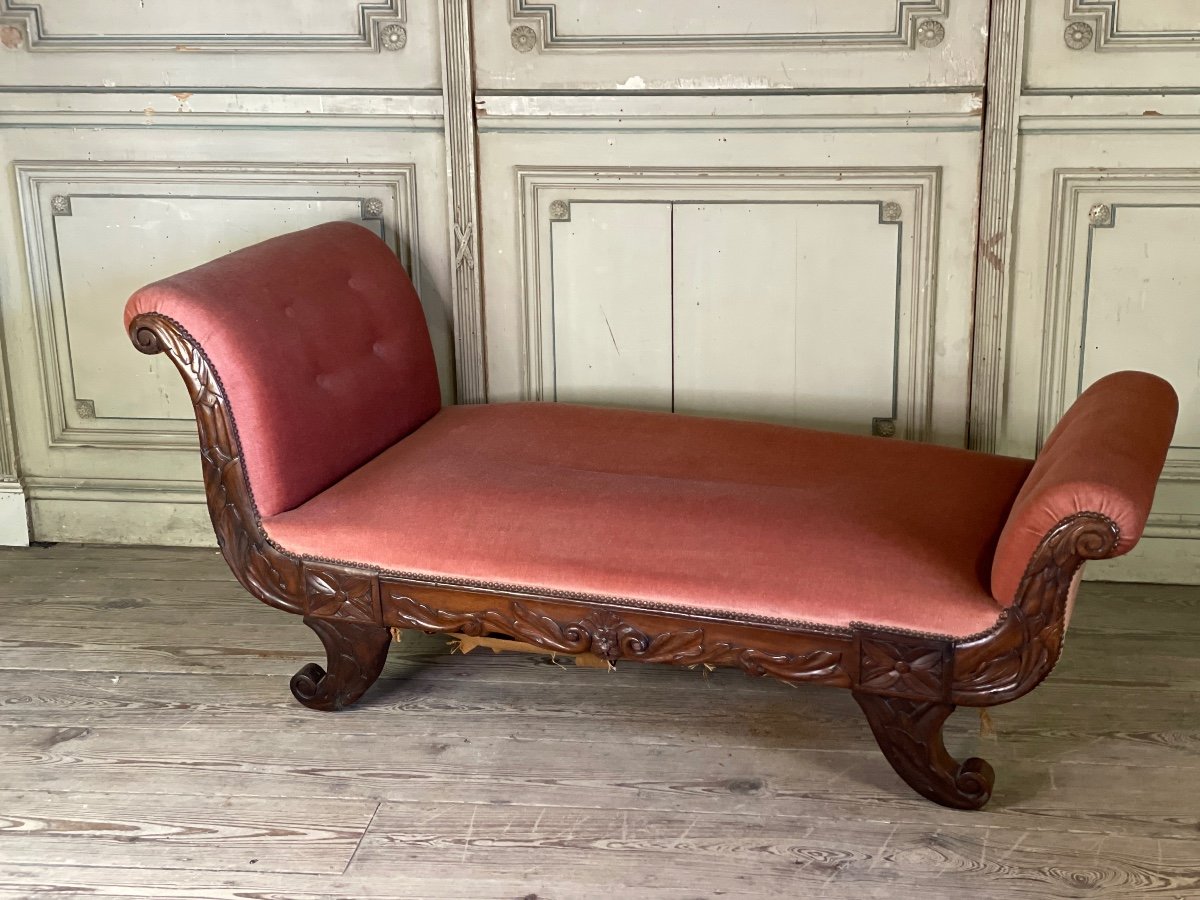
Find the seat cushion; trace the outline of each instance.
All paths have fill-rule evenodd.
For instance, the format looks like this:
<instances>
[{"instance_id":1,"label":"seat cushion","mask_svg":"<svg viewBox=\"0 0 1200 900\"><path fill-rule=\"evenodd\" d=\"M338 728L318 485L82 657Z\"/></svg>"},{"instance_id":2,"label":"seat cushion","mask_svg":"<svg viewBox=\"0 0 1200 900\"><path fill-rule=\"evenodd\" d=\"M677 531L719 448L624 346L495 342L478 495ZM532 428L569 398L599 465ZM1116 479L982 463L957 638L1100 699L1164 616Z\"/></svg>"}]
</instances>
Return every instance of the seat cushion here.
<instances>
[{"instance_id":1,"label":"seat cushion","mask_svg":"<svg viewBox=\"0 0 1200 900\"><path fill-rule=\"evenodd\" d=\"M291 551L437 580L573 593L752 618L760 617L843 628L855 622L954 636L972 635L994 626L1000 611L987 586L996 539L1031 463L922 444L819 432L764 424L553 404L521 404L445 408L412 434L299 508L263 519L269 537Z\"/></svg>"}]
</instances>

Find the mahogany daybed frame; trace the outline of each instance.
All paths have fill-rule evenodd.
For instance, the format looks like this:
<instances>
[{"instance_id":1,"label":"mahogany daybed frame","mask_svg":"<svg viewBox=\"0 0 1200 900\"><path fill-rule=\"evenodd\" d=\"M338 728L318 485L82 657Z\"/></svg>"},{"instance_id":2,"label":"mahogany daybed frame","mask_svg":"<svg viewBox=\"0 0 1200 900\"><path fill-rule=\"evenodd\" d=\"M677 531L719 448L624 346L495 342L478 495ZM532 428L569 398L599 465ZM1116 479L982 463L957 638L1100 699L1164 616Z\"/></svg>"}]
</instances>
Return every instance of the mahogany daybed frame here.
<instances>
[{"instance_id":1,"label":"mahogany daybed frame","mask_svg":"<svg viewBox=\"0 0 1200 900\"><path fill-rule=\"evenodd\" d=\"M128 333L142 353L167 355L183 376L195 408L208 504L220 548L239 583L262 602L302 617L327 649L327 665L307 664L291 679L291 691L304 706L337 711L355 702L375 682L384 664L393 628L511 638L564 654L594 653L607 660L738 667L750 675L851 689L888 761L913 789L936 803L963 809L981 808L991 796L994 774L986 760L952 758L942 743L941 726L958 705L987 707L1017 699L1042 682L1059 658L1082 563L1127 552L1140 535L1173 427L1176 400L1166 383L1140 372L1111 376L1095 403L1115 403L1111 422L1097 422L1094 411L1071 426L1085 447L1061 450L1055 466L1083 466L1082 473L1032 469L1021 493L1042 489L1020 513L1039 530L1028 542L1011 603L997 603L995 625L975 635L953 636L859 622L837 627L554 590L398 574L381 567L288 550L266 532L239 427L260 425L241 418L245 378L229 379L263 341L287 341L282 331L255 334L258 305L286 293L287 314L312 291L314 253L349 266L351 285L367 271L394 268L368 288L406 309L406 327L424 332L419 305L396 261L377 238L355 225L338 223L275 239L143 290L131 299L125 315ZM432 366L426 333L417 353L419 366ZM212 337L233 311L247 319ZM342 296L335 316L355 315ZM209 320L196 311L206 305L218 310ZM244 345L204 347L241 338ZM207 341L189 331L211 332Z\"/></svg>"}]
</instances>

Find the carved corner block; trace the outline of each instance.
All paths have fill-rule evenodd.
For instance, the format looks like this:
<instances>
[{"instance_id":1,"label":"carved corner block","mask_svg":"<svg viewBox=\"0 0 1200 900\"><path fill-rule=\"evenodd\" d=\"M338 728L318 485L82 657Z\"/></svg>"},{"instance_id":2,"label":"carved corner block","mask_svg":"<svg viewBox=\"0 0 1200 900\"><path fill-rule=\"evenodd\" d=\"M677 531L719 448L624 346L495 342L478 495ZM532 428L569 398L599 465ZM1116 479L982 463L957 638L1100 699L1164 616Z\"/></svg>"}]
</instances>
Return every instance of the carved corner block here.
<instances>
[{"instance_id":1,"label":"carved corner block","mask_svg":"<svg viewBox=\"0 0 1200 900\"><path fill-rule=\"evenodd\" d=\"M308 617L338 619L361 622L382 623L377 577L371 572L304 562L304 581Z\"/></svg>"},{"instance_id":2,"label":"carved corner block","mask_svg":"<svg viewBox=\"0 0 1200 900\"><path fill-rule=\"evenodd\" d=\"M1092 45L1095 37L1095 30L1092 25L1084 21L1071 21L1064 30L1064 42L1069 49L1076 51L1083 50Z\"/></svg>"},{"instance_id":3,"label":"carved corner block","mask_svg":"<svg viewBox=\"0 0 1200 900\"><path fill-rule=\"evenodd\" d=\"M947 33L945 25L936 19L925 19L918 24L916 32L916 42L921 46L927 48L934 48L944 42Z\"/></svg>"},{"instance_id":4,"label":"carved corner block","mask_svg":"<svg viewBox=\"0 0 1200 900\"><path fill-rule=\"evenodd\" d=\"M402 49L407 45L408 37L407 31L404 25L398 22L393 22L379 26L379 46L385 51L397 51Z\"/></svg>"},{"instance_id":5,"label":"carved corner block","mask_svg":"<svg viewBox=\"0 0 1200 900\"><path fill-rule=\"evenodd\" d=\"M952 645L947 641L923 637L871 632L857 630L856 635L858 670L856 691L911 699L941 701L948 697L952 672Z\"/></svg>"}]
</instances>

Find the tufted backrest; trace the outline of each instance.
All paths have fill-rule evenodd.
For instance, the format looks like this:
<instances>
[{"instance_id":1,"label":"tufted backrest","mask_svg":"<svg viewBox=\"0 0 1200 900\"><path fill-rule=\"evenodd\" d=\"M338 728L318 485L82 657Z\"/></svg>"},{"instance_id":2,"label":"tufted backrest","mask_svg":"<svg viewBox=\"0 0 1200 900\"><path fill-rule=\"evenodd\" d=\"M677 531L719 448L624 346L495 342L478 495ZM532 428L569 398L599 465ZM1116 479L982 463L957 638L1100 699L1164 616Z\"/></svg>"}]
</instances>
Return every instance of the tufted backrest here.
<instances>
[{"instance_id":1,"label":"tufted backrest","mask_svg":"<svg viewBox=\"0 0 1200 900\"><path fill-rule=\"evenodd\" d=\"M1129 552L1142 536L1175 426L1179 402L1170 384L1155 375L1136 371L1123 371L1101 378L1078 398L1051 433L1015 501L1001 535L993 561L992 588L994 598L1004 605L1011 604L1038 545L1059 522L1078 513L1092 512L1106 516L1117 525L1121 536L1114 556Z\"/></svg>"},{"instance_id":2,"label":"tufted backrest","mask_svg":"<svg viewBox=\"0 0 1200 900\"><path fill-rule=\"evenodd\" d=\"M223 385L238 433L250 484L260 515L271 516L298 506L416 429L440 409L440 393L433 352L421 304L406 273L388 246L367 229L353 223L332 223L271 239L141 289L129 299L125 311L126 329L135 316L153 311L180 323L207 355Z\"/></svg>"}]
</instances>

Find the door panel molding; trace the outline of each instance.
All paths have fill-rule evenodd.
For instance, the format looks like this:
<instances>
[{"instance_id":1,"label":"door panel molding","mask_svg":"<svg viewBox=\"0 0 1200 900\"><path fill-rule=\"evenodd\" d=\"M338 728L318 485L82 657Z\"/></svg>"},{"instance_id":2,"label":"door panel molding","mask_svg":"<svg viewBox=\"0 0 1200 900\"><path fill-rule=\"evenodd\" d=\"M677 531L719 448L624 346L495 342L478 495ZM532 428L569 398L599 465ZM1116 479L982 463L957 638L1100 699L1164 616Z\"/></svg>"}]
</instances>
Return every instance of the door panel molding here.
<instances>
[{"instance_id":1,"label":"door panel molding","mask_svg":"<svg viewBox=\"0 0 1200 900\"><path fill-rule=\"evenodd\" d=\"M945 35L945 26L938 21L924 22L926 18L948 16L950 0L897 0L890 30L783 32L704 34L697 33L655 34L637 34L571 33L561 22L568 17L558 9L569 1L537 2L533 0L510 0L510 20L517 28L513 35L513 45L520 53L532 50L584 50L611 49L669 51L701 48L722 49L844 49L913 48L920 45L932 47L941 43Z\"/></svg>"},{"instance_id":2,"label":"door panel molding","mask_svg":"<svg viewBox=\"0 0 1200 900\"><path fill-rule=\"evenodd\" d=\"M517 167L519 220L524 225L521 237L524 334L524 397L531 400L552 399L554 386L553 341L554 294L552 255L552 229L569 221L573 204L599 201L607 203L728 203L780 202L803 203L857 203L876 207L878 223L900 233L896 317L897 332L895 402L896 434L907 439L922 440L930 434L935 340L936 266L942 174L939 168L857 168L853 169L799 168L724 169Z\"/></svg>"},{"instance_id":3,"label":"door panel molding","mask_svg":"<svg viewBox=\"0 0 1200 900\"><path fill-rule=\"evenodd\" d=\"M303 206L319 202L333 213L369 226L392 244L420 290L421 271L412 261L419 259L415 165L368 166L242 165L185 165L156 163L64 162L20 162L15 165L29 273L29 294L33 308L48 447L135 447L142 450L165 450L195 447L196 430L186 413L153 417L104 414L103 398L78 394L79 370L73 358L71 306L63 262L73 249L64 235L66 220L89 215L92 199L106 203L142 201L181 208L190 202Z\"/></svg>"},{"instance_id":4,"label":"door panel molding","mask_svg":"<svg viewBox=\"0 0 1200 900\"><path fill-rule=\"evenodd\" d=\"M1050 248L1044 333L1042 378L1037 440L1038 449L1082 388L1087 350L1088 306L1096 275L1093 254L1096 233L1121 227L1121 209L1195 209L1200 217L1200 171L1165 168L1160 169L1126 169L1114 171L1059 169L1054 172L1054 198L1051 210ZM1200 447L1178 444L1171 447L1161 481L1165 484L1200 485ZM1150 519L1148 535L1200 538L1200 516L1154 513Z\"/></svg>"},{"instance_id":5,"label":"door panel molding","mask_svg":"<svg viewBox=\"0 0 1200 900\"><path fill-rule=\"evenodd\" d=\"M1100 51L1113 50L1132 50L1197 49L1200 45L1200 29L1193 23L1180 23L1179 27L1148 29L1122 28L1121 0L1068 0L1066 20L1086 23L1091 32L1079 31L1073 42L1068 25L1068 46L1072 49L1086 49L1094 36L1096 50Z\"/></svg>"},{"instance_id":6,"label":"door panel molding","mask_svg":"<svg viewBox=\"0 0 1200 900\"><path fill-rule=\"evenodd\" d=\"M719 0L664 0L633 6L602 0L472 0L478 84L482 90L511 94L559 92L633 95L643 91L712 93L781 91L857 93L967 91L983 84L986 54L988 0L813 0L806 3L772 0L752 6Z\"/></svg>"},{"instance_id":7,"label":"door panel molding","mask_svg":"<svg viewBox=\"0 0 1200 900\"><path fill-rule=\"evenodd\" d=\"M350 50L378 52L400 50L407 44L406 0L375 0L371 2L346 3L345 29L337 32L317 32L281 31L274 33L236 32L243 3L228 3L230 10L222 15L220 11L207 13L230 31L215 29L199 33L152 31L141 33L95 33L51 30L47 12L54 0L32 3L0 0L0 23L22 26L26 33L25 43L30 51L213 51L298 52ZM277 2L279 9L274 18L281 25L298 19L293 2ZM272 0L255 0L258 14ZM205 9L221 5L213 0L206 0Z\"/></svg>"}]
</instances>

